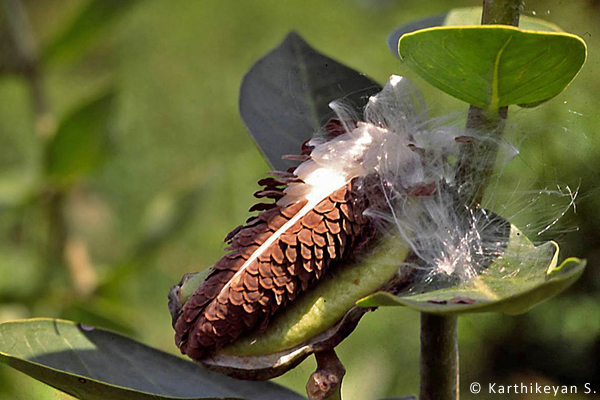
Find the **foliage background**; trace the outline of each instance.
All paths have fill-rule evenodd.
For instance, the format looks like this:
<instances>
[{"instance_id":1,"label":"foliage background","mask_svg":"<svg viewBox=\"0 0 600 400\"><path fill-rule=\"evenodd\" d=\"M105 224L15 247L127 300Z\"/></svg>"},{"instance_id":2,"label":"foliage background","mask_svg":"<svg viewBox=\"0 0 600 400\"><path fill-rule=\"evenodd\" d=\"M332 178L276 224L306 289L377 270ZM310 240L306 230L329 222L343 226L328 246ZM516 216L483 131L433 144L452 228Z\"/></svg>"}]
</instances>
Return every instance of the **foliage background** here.
<instances>
[{"instance_id":1,"label":"foliage background","mask_svg":"<svg viewBox=\"0 0 600 400\"><path fill-rule=\"evenodd\" d=\"M268 168L246 132L237 112L237 96L243 74L256 60L281 41L289 29L296 29L317 49L383 83L392 72L416 79L435 114L465 110L465 105L428 87L388 52L385 37L394 27L415 19L449 10L453 7L480 5L477 1L358 0L334 1L180 1L138 0L125 9L94 38L57 55L43 66L44 88L53 112L59 117L111 88L115 92L110 153L104 166L70 189L64 203L68 235L64 266L45 262L41 249L48 230L44 198L10 207L0 207L0 321L41 316L66 318L121 331L161 349L176 353L166 302L167 291L185 273L209 267L222 254L224 234L247 218L257 181ZM576 214L568 213L558 231L563 253L589 259L585 276L565 294L547 302L524 316L479 315L460 318L462 398L469 399L468 384L472 381L577 385L581 394L584 382L591 382L600 394L600 272L600 203L597 189L600 182L600 118L599 37L600 4L595 1L547 1L526 1L525 14L540 16L585 39L589 48L589 60L573 84L560 96L533 110L511 109L509 140L522 143L520 156L503 171L499 191L512 192L517 182L520 190L563 185L580 188ZM413 311L388 308L366 316L355 333L338 348L348 371L344 384L345 399L365 399L418 392L419 315ZM27 181L28 174L43 158L35 127L29 90L23 77L6 73L0 75L0 193ZM27 0L25 4L39 43L49 43L60 34L89 2L81 0ZM0 399L62 399L69 397L0 365ZM277 380L301 392L314 363L311 359ZM90 19L85 26L93 30L95 22ZM0 24L6 24L5 16L0 13ZM577 226L579 231L560 234Z\"/></svg>"}]
</instances>

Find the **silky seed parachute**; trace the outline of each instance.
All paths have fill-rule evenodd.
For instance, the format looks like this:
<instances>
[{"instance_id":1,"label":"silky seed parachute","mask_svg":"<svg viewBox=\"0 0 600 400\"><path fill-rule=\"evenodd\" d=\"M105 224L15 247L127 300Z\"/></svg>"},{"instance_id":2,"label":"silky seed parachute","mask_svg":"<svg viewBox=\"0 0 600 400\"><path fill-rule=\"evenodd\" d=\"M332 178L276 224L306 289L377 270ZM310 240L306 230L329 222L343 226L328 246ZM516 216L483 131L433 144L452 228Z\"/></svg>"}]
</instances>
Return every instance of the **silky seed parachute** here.
<instances>
[{"instance_id":1,"label":"silky seed parachute","mask_svg":"<svg viewBox=\"0 0 600 400\"><path fill-rule=\"evenodd\" d=\"M275 200L254 205L250 210L260 212L225 237L228 252L210 270L204 281L182 308L174 311L173 320L176 342L182 352L194 359L201 360L252 331L264 331L276 314L304 293L316 286L328 272L368 255L383 237L393 235L408 244L413 254L409 261L398 260L398 268L412 268L420 272L415 286L468 280L480 273L496 258L504 256L510 227L504 219L478 205L465 205L459 200L462 187L454 180L460 142L479 139L477 134L458 129L451 124L432 121L427 118L423 99L414 85L405 78L393 75L379 94L370 98L361 121L340 102L330 104L338 118L329 122L322 133L303 145L299 166L284 172L273 171L270 177L258 182L265 187L254 195L258 198Z\"/></svg>"}]
</instances>

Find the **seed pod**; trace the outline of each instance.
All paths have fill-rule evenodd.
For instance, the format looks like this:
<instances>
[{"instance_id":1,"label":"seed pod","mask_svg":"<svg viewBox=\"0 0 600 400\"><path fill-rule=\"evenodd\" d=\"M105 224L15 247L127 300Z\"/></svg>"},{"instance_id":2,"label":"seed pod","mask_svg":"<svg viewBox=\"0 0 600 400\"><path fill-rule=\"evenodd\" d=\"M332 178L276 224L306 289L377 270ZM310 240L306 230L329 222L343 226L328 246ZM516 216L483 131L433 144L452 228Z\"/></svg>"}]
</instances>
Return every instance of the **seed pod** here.
<instances>
[{"instance_id":1,"label":"seed pod","mask_svg":"<svg viewBox=\"0 0 600 400\"><path fill-rule=\"evenodd\" d=\"M333 270L309 291L282 310L273 318L265 332L252 332L200 361L206 367L238 378L255 380L270 379L280 375L298 364L313 352L333 348L343 340L356 326L362 316L370 310L353 306L357 300L393 282L397 290L400 282L408 282L411 272L409 268L399 268L409 252L409 248L397 236L386 236L383 243L378 243L372 250L363 252L364 256ZM176 319L181 308L204 279L204 272L185 276L181 283L173 288L169 296L172 314Z\"/></svg>"},{"instance_id":2,"label":"seed pod","mask_svg":"<svg viewBox=\"0 0 600 400\"><path fill-rule=\"evenodd\" d=\"M413 144L407 129L410 118L396 113L380 120L381 110L399 110L404 103L393 96L403 91L400 77L393 77L379 95L372 97L365 111L368 122L357 122L340 114L342 120L328 124L325 129L329 137L311 140L303 145L298 168L271 173L272 177L259 181L265 188L254 193L257 198L275 200L255 205L252 209L260 212L225 237L228 252L210 270L206 278L174 316L175 339L182 353L202 362L224 352L249 336L262 337L274 331L272 321L287 313L288 309L312 293L319 293L325 279L330 279L337 270L343 272L374 249L381 238L382 229L369 215L383 215L390 208L390 196L399 190L410 195L411 186L422 183L423 178L413 172L419 171L423 159L408 146ZM287 353L294 348L342 319L340 330L334 327L326 339L339 338L337 331L347 329L342 317L353 306L332 298L331 303L340 305L343 310L329 313L336 318L294 342L279 346ZM390 279L390 273L378 271L369 290L373 291ZM405 258L404 254L394 260L391 276ZM346 319L357 321L362 312L356 312ZM416 190L419 195L428 196L432 191ZM403 249L402 241L398 239L393 247ZM391 131L386 126L392 123L399 129ZM392 174L393 182L381 179ZM244 351L252 346L243 345Z\"/></svg>"}]
</instances>

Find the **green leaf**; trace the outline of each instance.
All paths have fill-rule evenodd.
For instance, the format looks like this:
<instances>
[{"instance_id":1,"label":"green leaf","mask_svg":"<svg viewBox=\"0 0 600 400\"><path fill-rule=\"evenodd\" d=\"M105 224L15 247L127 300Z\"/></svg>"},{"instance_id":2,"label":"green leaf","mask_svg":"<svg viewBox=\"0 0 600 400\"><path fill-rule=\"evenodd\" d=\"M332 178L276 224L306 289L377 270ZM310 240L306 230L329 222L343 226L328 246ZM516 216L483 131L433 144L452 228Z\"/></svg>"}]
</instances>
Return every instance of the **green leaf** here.
<instances>
[{"instance_id":1,"label":"green leaf","mask_svg":"<svg viewBox=\"0 0 600 400\"><path fill-rule=\"evenodd\" d=\"M110 114L113 97L113 93L108 93L83 106L61 121L57 131L48 144L46 149L45 168L47 174L61 184L69 184L98 168L107 158L109 147L109 132Z\"/></svg>"},{"instance_id":2,"label":"green leaf","mask_svg":"<svg viewBox=\"0 0 600 400\"><path fill-rule=\"evenodd\" d=\"M500 107L514 104L533 105L556 96L566 88L578 73L586 59L586 46L584 41L577 36L565 33L558 33L527 31L505 26L491 25L487 26L431 28L404 35L399 41L399 52L403 61L430 84L459 99L481 108L494 110Z\"/></svg>"},{"instance_id":3,"label":"green leaf","mask_svg":"<svg viewBox=\"0 0 600 400\"><path fill-rule=\"evenodd\" d=\"M252 136L270 164L276 169L284 170L297 163L281 159L281 155L298 154L304 141L311 138L330 118L336 116L328 106L331 101L341 99L360 116L370 96L380 91L381 87L366 76L324 55L313 48L296 32L290 32L283 42L263 58L255 63L245 76L241 85L239 102L240 114Z\"/></svg>"},{"instance_id":4,"label":"green leaf","mask_svg":"<svg viewBox=\"0 0 600 400\"><path fill-rule=\"evenodd\" d=\"M390 49L395 56L399 56L398 51L398 47L399 39L405 34L419 30L429 28L440 26L451 26L480 25L482 16L482 7L466 7L464 8L456 8L447 12L427 17L409 22L398 27L391 32L388 37L388 45ZM555 32L563 32L560 27L550 22L532 16L521 15L519 18L519 28L529 30Z\"/></svg>"},{"instance_id":5,"label":"green leaf","mask_svg":"<svg viewBox=\"0 0 600 400\"><path fill-rule=\"evenodd\" d=\"M302 399L299 395L273 383L237 381L224 375L205 370L194 364L174 356L146 346L131 339L108 331L80 325L69 321L46 319L33 319L0 324L0 361L32 377L82 400L209 399L227 399L238 398L271 400Z\"/></svg>"},{"instance_id":6,"label":"green leaf","mask_svg":"<svg viewBox=\"0 0 600 400\"><path fill-rule=\"evenodd\" d=\"M503 255L499 257L482 273L474 279L449 287L424 292L419 294L403 293L396 296L383 292L377 292L358 301L357 305L364 307L387 306L404 306L421 311L440 314L453 313L500 312L513 315L526 312L539 303L556 295L568 288L581 276L585 267L585 261L570 257L557 267L558 253L558 245L552 241L536 247L513 225L511 231L508 245Z\"/></svg>"},{"instance_id":7,"label":"green leaf","mask_svg":"<svg viewBox=\"0 0 600 400\"><path fill-rule=\"evenodd\" d=\"M42 50L42 56L45 61L69 61L88 50L90 44L103 33L108 26L127 11L127 9L135 4L140 0L93 0L88 2L71 23L55 38Z\"/></svg>"}]
</instances>

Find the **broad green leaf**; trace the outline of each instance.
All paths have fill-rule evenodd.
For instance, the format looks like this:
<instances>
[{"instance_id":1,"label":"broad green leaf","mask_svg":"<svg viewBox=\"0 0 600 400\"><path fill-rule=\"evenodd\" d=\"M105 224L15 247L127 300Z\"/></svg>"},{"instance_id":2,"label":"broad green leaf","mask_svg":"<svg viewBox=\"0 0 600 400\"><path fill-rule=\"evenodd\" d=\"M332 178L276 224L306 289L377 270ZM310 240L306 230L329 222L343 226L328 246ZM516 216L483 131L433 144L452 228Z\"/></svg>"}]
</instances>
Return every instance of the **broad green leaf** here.
<instances>
[{"instance_id":1,"label":"broad green leaf","mask_svg":"<svg viewBox=\"0 0 600 400\"><path fill-rule=\"evenodd\" d=\"M403 61L424 79L434 86L459 99L481 108L494 110L500 107L514 104L525 105L534 105L554 97L565 89L578 73L586 59L586 46L584 41L577 36L565 33L558 33L527 31L505 26L491 25L481 26L431 28L403 35L399 43L399 52Z\"/></svg>"},{"instance_id":2,"label":"broad green leaf","mask_svg":"<svg viewBox=\"0 0 600 400\"><path fill-rule=\"evenodd\" d=\"M441 26L451 26L480 25L482 17L482 7L467 7L463 8L456 8L444 13L439 14L412 21L406 24L400 26L393 30L388 37L388 45L390 49L395 56L399 56L398 51L398 42L402 35L423 29ZM553 23L532 16L521 15L519 18L519 28L527 30L555 32L562 32L562 29Z\"/></svg>"},{"instance_id":3,"label":"broad green leaf","mask_svg":"<svg viewBox=\"0 0 600 400\"><path fill-rule=\"evenodd\" d=\"M83 106L61 121L56 133L47 145L45 162L46 174L61 184L68 184L86 175L98 168L107 158L109 143L110 114L113 95L109 93Z\"/></svg>"},{"instance_id":4,"label":"broad green leaf","mask_svg":"<svg viewBox=\"0 0 600 400\"><path fill-rule=\"evenodd\" d=\"M500 312L513 315L526 312L539 303L560 293L574 283L581 275L585 267L585 261L570 257L557 267L558 253L557 243L549 242L536 247L516 228L512 226L508 245L504 253L476 278L448 287L415 294L409 293L402 293L396 296L382 292L375 293L358 301L357 305L364 307L385 306L404 306L421 311L435 313L455 313Z\"/></svg>"},{"instance_id":5,"label":"broad green leaf","mask_svg":"<svg viewBox=\"0 0 600 400\"><path fill-rule=\"evenodd\" d=\"M380 91L381 87L364 75L320 53L308 45L297 32L291 32L279 46L253 65L244 78L241 86L239 102L240 112L242 118L255 141L271 165L277 169L284 170L295 163L281 159L282 155L299 153L303 142L310 138L334 115L328 105L331 101L342 99L360 115L362 109L371 95Z\"/></svg>"},{"instance_id":6,"label":"broad green leaf","mask_svg":"<svg viewBox=\"0 0 600 400\"><path fill-rule=\"evenodd\" d=\"M188 361L146 346L129 338L104 330L80 325L69 321L46 319L31 319L0 324L0 361L32 377L82 400L202 399L231 399L236 398L274 400L303 399L299 395L273 383L238 381L223 375L206 370Z\"/></svg>"},{"instance_id":7,"label":"broad green leaf","mask_svg":"<svg viewBox=\"0 0 600 400\"><path fill-rule=\"evenodd\" d=\"M104 32L108 26L127 11L127 9L135 4L140 0L90 0L85 5L71 23L44 48L42 50L42 55L45 61L69 61L86 51L92 42Z\"/></svg>"}]
</instances>

